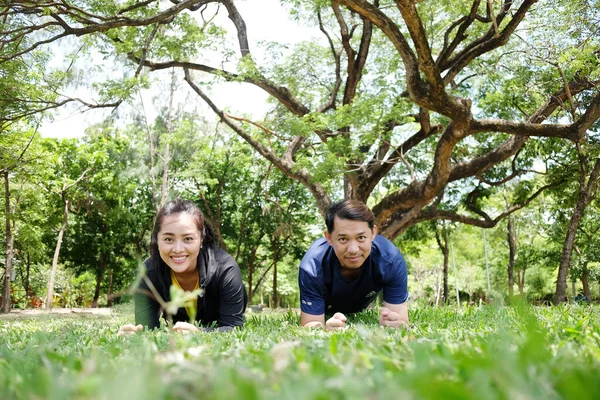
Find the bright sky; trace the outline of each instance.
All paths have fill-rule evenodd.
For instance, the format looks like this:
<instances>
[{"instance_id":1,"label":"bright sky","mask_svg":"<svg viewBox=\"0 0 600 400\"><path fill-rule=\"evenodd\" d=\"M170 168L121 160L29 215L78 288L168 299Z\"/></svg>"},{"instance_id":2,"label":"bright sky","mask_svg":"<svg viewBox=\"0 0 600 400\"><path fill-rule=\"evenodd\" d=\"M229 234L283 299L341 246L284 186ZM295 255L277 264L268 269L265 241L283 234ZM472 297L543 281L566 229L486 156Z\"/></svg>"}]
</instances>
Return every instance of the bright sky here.
<instances>
[{"instance_id":1,"label":"bright sky","mask_svg":"<svg viewBox=\"0 0 600 400\"><path fill-rule=\"evenodd\" d=\"M281 6L278 0L260 0L261 6L257 7L257 2L244 0L235 2L246 23L252 52L254 43L265 40L271 41L276 40L280 43L294 43L304 38L320 35L318 29L301 27L288 18L288 11ZM229 83L215 86L210 93L212 100L221 108L227 107L232 110L258 116L266 112L266 102L267 96L265 92L251 85L239 83ZM83 114L80 109L63 108L57 112L54 122L48 122L41 126L40 131L45 137L69 138L82 136L86 127L99 122L110 115L111 110L100 109L87 111ZM151 90L142 92L144 107L148 119L152 120L156 115L152 100L157 94L159 89L155 87ZM219 18L230 31L234 39L235 30L232 23L227 17L226 11L222 6ZM89 90L81 86L69 94L89 100ZM205 116L207 120L214 120L215 116L208 109L200 98L196 97L201 110L206 110ZM127 107L122 105L117 112L127 112ZM97 63L102 63L100 56ZM54 64L62 62L56 60ZM182 98L178 101L186 101Z\"/></svg>"}]
</instances>

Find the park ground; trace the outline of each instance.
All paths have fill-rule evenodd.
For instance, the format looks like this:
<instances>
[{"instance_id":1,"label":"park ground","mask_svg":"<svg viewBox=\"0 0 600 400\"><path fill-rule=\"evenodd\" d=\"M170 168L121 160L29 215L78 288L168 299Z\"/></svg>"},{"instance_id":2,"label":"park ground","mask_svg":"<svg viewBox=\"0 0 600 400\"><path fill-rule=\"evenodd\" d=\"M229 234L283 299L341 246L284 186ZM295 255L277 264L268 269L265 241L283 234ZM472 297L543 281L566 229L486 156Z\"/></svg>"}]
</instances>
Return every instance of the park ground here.
<instances>
[{"instance_id":1,"label":"park ground","mask_svg":"<svg viewBox=\"0 0 600 400\"><path fill-rule=\"evenodd\" d=\"M507 306L434 307L413 305L410 312L411 326L410 330L389 330L377 326L377 309L351 316L347 330L334 333L300 328L296 310L249 314L244 329L229 333L174 334L167 329L143 333L133 337L117 337L119 325L133 321L133 310L130 303L109 309L91 310L86 309L56 310L52 313L15 312L0 316L0 399L7 399L276 399L391 399L589 399L600 397L600 307L572 304L557 307Z\"/></svg>"}]
</instances>

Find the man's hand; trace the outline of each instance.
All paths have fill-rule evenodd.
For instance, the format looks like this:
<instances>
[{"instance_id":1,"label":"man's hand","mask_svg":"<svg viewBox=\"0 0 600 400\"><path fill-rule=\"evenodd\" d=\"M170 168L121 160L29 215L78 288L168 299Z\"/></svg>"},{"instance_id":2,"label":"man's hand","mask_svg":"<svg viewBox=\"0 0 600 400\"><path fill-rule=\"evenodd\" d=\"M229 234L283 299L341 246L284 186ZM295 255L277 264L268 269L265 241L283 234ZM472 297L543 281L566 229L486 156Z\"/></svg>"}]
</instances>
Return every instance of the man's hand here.
<instances>
[{"instance_id":1,"label":"man's hand","mask_svg":"<svg viewBox=\"0 0 600 400\"><path fill-rule=\"evenodd\" d=\"M302 326L309 328L319 328L323 326L323 325L324 324L319 321L311 321Z\"/></svg>"},{"instance_id":2,"label":"man's hand","mask_svg":"<svg viewBox=\"0 0 600 400\"><path fill-rule=\"evenodd\" d=\"M325 329L328 330L336 330L344 328L346 324L347 319L343 313L337 312L331 318L326 321L325 325Z\"/></svg>"},{"instance_id":3,"label":"man's hand","mask_svg":"<svg viewBox=\"0 0 600 400\"><path fill-rule=\"evenodd\" d=\"M131 324L127 324L120 327L118 332L118 336L127 336L134 335L138 332L142 331L144 327L140 324L136 325Z\"/></svg>"},{"instance_id":4,"label":"man's hand","mask_svg":"<svg viewBox=\"0 0 600 400\"><path fill-rule=\"evenodd\" d=\"M198 327L192 324L185 322L179 321L174 325L173 330L178 331L185 334L196 331L199 331Z\"/></svg>"},{"instance_id":5,"label":"man's hand","mask_svg":"<svg viewBox=\"0 0 600 400\"><path fill-rule=\"evenodd\" d=\"M386 307L382 307L380 311L379 324L383 327L399 328L400 327L407 327L406 322L402 319L398 313L392 311Z\"/></svg>"}]
</instances>

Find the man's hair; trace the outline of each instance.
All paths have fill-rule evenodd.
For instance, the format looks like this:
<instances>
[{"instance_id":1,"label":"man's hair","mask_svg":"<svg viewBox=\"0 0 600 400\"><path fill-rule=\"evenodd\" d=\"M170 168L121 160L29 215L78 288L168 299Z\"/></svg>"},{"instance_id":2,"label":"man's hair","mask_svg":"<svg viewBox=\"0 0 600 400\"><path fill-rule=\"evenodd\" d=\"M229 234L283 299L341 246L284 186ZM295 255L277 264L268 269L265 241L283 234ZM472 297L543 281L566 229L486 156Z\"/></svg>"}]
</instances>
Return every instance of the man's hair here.
<instances>
[{"instance_id":1,"label":"man's hair","mask_svg":"<svg viewBox=\"0 0 600 400\"><path fill-rule=\"evenodd\" d=\"M361 221L367 222L370 229L373 230L375 217L371 210L362 202L355 200L346 200L344 201L338 202L331 205L326 212L325 220L328 232L332 233L334 229L334 221L335 217L342 219Z\"/></svg>"}]
</instances>

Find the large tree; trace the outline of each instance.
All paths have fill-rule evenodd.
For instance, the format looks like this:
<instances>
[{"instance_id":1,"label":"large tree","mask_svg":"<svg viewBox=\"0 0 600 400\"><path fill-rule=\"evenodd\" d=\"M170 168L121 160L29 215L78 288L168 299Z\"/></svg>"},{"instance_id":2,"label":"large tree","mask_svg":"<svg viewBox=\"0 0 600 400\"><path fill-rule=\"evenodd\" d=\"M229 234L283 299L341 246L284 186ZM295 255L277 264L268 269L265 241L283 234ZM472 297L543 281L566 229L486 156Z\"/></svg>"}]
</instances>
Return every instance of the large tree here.
<instances>
[{"instance_id":1,"label":"large tree","mask_svg":"<svg viewBox=\"0 0 600 400\"><path fill-rule=\"evenodd\" d=\"M39 154L28 151L36 138L37 132L24 129L13 129L9 132L0 132L0 147L4 150L0 154L0 177L2 181L2 200L4 207L3 213L4 225L4 243L5 255L3 279L2 302L0 312L9 313L11 309L11 281L14 274L13 270L15 253L14 242L17 221L14 215L18 205L18 197L13 196L11 185L16 176L25 175L28 164L34 163Z\"/></svg>"},{"instance_id":2,"label":"large tree","mask_svg":"<svg viewBox=\"0 0 600 400\"><path fill-rule=\"evenodd\" d=\"M151 71L180 67L191 89L211 107L220 119L284 174L308 187L322 213L333 199L340 197L371 201L382 235L393 238L418 221L448 219L490 228L555 182L541 183L522 203L510 204L492 214L471 206L465 214L438 205L463 198L473 206L487 187L524 175L534 162L536 137L556 137L568 145L584 141L600 115L597 1L571 0L530 0L493 2L446 0L441 2L342 0L304 0L284 1L299 21L319 28L323 41L313 38L287 51L273 42L262 46L252 42L242 14L233 0L174 1L171 6L151 1L121 5L109 0L97 2L8 2L4 14L8 18L22 17L31 22L17 31L4 31L6 44L17 44L20 36L34 34L37 40L2 58L9 61L54 40L91 34L128 58L130 71L122 82L130 89L144 66ZM244 82L258 87L270 95L274 109L260 122L232 115L212 100L204 83L211 76L218 81ZM232 48L222 45L223 31L212 15L225 9L237 34L237 58ZM211 60L202 55L217 49L221 59ZM127 91L116 91L112 80L108 94L127 96ZM567 19L574 23L558 25L554 22Z\"/></svg>"}]
</instances>

